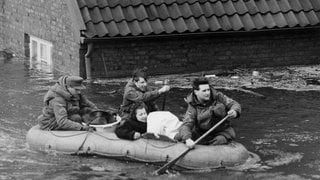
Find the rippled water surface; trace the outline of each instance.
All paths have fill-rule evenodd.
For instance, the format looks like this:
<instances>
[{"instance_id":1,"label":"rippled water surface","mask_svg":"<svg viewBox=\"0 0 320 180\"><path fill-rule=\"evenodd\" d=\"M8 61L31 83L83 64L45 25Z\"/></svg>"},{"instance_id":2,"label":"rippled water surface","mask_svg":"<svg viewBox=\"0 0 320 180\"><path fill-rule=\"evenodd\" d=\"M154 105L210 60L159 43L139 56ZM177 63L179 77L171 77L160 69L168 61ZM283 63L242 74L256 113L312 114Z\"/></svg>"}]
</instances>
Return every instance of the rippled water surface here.
<instances>
[{"instance_id":1,"label":"rippled water surface","mask_svg":"<svg viewBox=\"0 0 320 180\"><path fill-rule=\"evenodd\" d=\"M243 114L239 120L234 120L233 124L237 133L237 141L241 143L250 151L259 155L261 159L259 163L249 169L243 170L230 170L222 169L206 172L174 172L156 177L151 173L159 167L154 165L121 161L98 157L84 157L56 154L46 154L29 150L25 137L28 130L37 123L36 118L41 110L43 96L49 86L53 85L58 76L30 70L22 61L0 59L0 154L0 179L229 179L320 179L320 153L319 149L320 125L320 93L315 91L311 92L298 92L265 88L253 90L266 96L266 100L238 91L222 91L229 96L240 102L243 108ZM124 86L124 82L114 82L107 85L89 84L84 93L101 108L116 108L120 105ZM185 111L186 105L183 98L190 90L175 88L167 96L166 108L181 117ZM161 105L161 99L158 104Z\"/></svg>"}]
</instances>

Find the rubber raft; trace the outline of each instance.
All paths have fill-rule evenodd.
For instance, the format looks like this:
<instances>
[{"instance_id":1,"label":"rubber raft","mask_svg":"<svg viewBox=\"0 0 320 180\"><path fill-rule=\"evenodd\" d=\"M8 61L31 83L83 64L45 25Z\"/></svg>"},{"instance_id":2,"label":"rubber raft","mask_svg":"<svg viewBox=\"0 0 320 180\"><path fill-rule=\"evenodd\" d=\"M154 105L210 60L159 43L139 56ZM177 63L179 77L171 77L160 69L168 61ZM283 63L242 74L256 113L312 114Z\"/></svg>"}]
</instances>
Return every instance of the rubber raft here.
<instances>
[{"instance_id":1,"label":"rubber raft","mask_svg":"<svg viewBox=\"0 0 320 180\"><path fill-rule=\"evenodd\" d=\"M52 153L56 153L86 155L95 155L119 159L158 164L163 164L177 157L188 148L183 143L146 138L142 138L132 141L120 139L111 131L98 131L94 132L78 131L46 131L40 130L38 124L29 130L27 134L27 142L30 149L43 152ZM214 169L224 167L235 167L246 163L252 159L252 154L241 144L236 142L232 142L227 145L209 146L201 145L197 145L175 164L174 168L179 169L193 170L210 169Z\"/></svg>"}]
</instances>

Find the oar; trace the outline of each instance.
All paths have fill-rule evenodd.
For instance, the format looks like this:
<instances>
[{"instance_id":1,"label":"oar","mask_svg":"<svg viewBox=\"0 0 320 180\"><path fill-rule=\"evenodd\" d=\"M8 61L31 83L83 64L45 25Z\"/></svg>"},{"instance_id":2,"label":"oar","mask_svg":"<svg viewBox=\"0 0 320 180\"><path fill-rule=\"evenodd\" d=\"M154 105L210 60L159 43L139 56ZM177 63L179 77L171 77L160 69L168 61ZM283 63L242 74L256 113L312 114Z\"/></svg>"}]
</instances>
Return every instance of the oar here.
<instances>
[{"instance_id":1,"label":"oar","mask_svg":"<svg viewBox=\"0 0 320 180\"><path fill-rule=\"evenodd\" d=\"M173 165L182 157L187 154L191 149L192 151L192 148L189 148L187 149L177 157L169 162L167 163L156 171L155 170L154 174L158 175L162 174ZM230 115L227 115L214 126L205 133L194 142L196 145L199 142L214 130L221 124L230 117L228 116Z\"/></svg>"},{"instance_id":2,"label":"oar","mask_svg":"<svg viewBox=\"0 0 320 180\"><path fill-rule=\"evenodd\" d=\"M166 110L165 109L166 99L167 93L168 92L164 93L163 98L162 111ZM169 80L167 79L165 80L164 81L164 85L168 85L169 84Z\"/></svg>"}]
</instances>

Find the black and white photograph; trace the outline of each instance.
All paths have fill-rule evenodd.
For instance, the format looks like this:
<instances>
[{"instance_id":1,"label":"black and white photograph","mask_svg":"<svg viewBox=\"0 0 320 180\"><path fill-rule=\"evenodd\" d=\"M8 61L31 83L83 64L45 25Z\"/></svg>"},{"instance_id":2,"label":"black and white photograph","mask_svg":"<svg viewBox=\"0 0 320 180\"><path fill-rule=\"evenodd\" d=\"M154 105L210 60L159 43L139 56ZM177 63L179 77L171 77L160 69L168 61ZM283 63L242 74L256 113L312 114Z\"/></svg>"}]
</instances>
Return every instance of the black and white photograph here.
<instances>
[{"instance_id":1,"label":"black and white photograph","mask_svg":"<svg viewBox=\"0 0 320 180\"><path fill-rule=\"evenodd\" d=\"M320 180L320 80L320 0L0 0L0 180L183 180Z\"/></svg>"}]
</instances>

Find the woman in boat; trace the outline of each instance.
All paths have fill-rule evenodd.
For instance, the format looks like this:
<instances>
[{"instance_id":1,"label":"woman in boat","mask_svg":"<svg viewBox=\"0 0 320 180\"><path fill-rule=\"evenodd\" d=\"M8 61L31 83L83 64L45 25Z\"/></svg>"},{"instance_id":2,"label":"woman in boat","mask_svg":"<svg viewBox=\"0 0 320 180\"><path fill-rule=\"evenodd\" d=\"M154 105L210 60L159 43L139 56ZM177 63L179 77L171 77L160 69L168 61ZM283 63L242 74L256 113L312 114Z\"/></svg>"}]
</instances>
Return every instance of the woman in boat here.
<instances>
[{"instance_id":1,"label":"woman in boat","mask_svg":"<svg viewBox=\"0 0 320 180\"><path fill-rule=\"evenodd\" d=\"M83 118L86 114L98 109L96 105L87 99L85 95L81 93L81 90L86 88L83 84L83 78L76 76L62 76L54 86L50 87L48 91L44 97L44 106L41 114L38 118L40 129L45 130L74 130L89 131L93 131L96 129L94 127L90 127L86 125L82 125Z\"/></svg>"},{"instance_id":2,"label":"woman in boat","mask_svg":"<svg viewBox=\"0 0 320 180\"><path fill-rule=\"evenodd\" d=\"M146 132L147 130L147 121L148 109L144 102L138 102L134 104L132 108L132 112L130 114L130 118L125 121L119 126L116 128L115 133L118 137L123 139L134 140L140 138L142 134Z\"/></svg>"},{"instance_id":3,"label":"woman in boat","mask_svg":"<svg viewBox=\"0 0 320 180\"><path fill-rule=\"evenodd\" d=\"M169 85L165 85L161 88L160 89L152 90L148 85L147 80L148 76L147 75L146 68L141 68L143 69L138 69L133 72L133 74L132 78L127 84L125 87L122 105L120 106L119 113L122 119L126 120L130 118L130 113L132 112L134 104L141 101L144 102L150 112L156 111L159 110L158 106L156 105L155 100L159 98L161 94L162 94L170 90L170 86Z\"/></svg>"}]
</instances>

